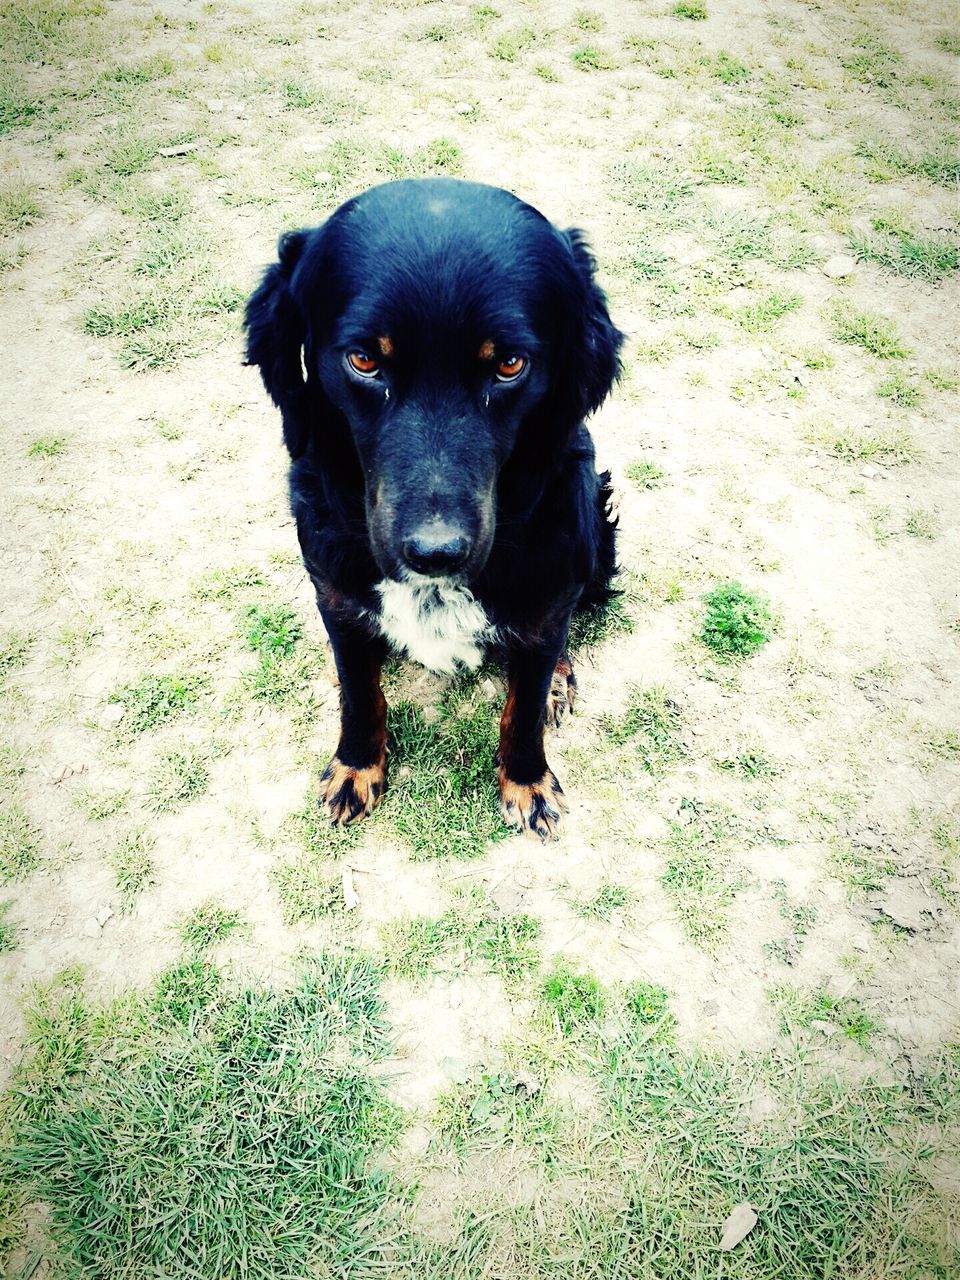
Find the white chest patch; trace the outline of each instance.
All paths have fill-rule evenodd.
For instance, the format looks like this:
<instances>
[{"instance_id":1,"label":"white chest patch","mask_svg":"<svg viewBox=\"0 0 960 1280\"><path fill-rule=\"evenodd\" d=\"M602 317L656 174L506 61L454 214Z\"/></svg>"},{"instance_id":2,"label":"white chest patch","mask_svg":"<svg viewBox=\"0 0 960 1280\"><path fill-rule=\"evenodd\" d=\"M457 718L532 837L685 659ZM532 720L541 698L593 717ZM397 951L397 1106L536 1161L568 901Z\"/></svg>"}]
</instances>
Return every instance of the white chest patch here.
<instances>
[{"instance_id":1,"label":"white chest patch","mask_svg":"<svg viewBox=\"0 0 960 1280\"><path fill-rule=\"evenodd\" d=\"M382 603L379 621L381 632L395 647L431 670L449 674L455 671L458 663L475 670L482 657L484 644L492 638L493 630L483 609L466 586L412 574L408 580L401 582L385 579L377 587Z\"/></svg>"}]
</instances>

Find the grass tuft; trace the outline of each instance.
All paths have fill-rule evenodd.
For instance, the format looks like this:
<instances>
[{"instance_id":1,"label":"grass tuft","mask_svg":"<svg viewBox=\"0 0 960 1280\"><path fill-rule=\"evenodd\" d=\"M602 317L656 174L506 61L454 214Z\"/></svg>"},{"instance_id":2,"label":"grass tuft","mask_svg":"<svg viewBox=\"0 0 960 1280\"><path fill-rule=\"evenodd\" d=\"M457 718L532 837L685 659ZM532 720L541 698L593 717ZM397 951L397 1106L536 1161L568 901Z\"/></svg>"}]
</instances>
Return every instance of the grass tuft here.
<instances>
[{"instance_id":1,"label":"grass tuft","mask_svg":"<svg viewBox=\"0 0 960 1280\"><path fill-rule=\"evenodd\" d=\"M176 929L181 941L188 950L196 955L208 951L211 947L237 933L247 931L241 912L228 910L213 898L209 898L181 918Z\"/></svg>"},{"instance_id":2,"label":"grass tuft","mask_svg":"<svg viewBox=\"0 0 960 1280\"><path fill-rule=\"evenodd\" d=\"M661 686L630 685L627 690L625 711L618 717L604 717L601 722L605 735L611 743L618 746L629 745L646 771L655 775L662 775L685 756L686 750L680 737L682 719L680 707Z\"/></svg>"},{"instance_id":3,"label":"grass tuft","mask_svg":"<svg viewBox=\"0 0 960 1280\"><path fill-rule=\"evenodd\" d=\"M746 590L737 582L730 582L716 588L703 597L707 607L699 637L716 655L726 658L745 658L753 655L771 639L773 619L769 606L761 596Z\"/></svg>"},{"instance_id":4,"label":"grass tuft","mask_svg":"<svg viewBox=\"0 0 960 1280\"><path fill-rule=\"evenodd\" d=\"M122 687L110 696L109 702L122 706L125 712L118 728L124 735L136 735L155 729L195 707L201 695L210 686L207 676L187 674L156 675L150 672L136 685Z\"/></svg>"},{"instance_id":5,"label":"grass tuft","mask_svg":"<svg viewBox=\"0 0 960 1280\"><path fill-rule=\"evenodd\" d=\"M25 878L40 864L40 834L23 807L14 797L4 797L0 804L0 883L7 883Z\"/></svg>"},{"instance_id":6,"label":"grass tuft","mask_svg":"<svg viewBox=\"0 0 960 1280\"><path fill-rule=\"evenodd\" d=\"M140 893L156 882L156 865L153 857L154 839L146 829L137 828L128 832L110 853L110 861L124 908L128 909Z\"/></svg>"},{"instance_id":7,"label":"grass tuft","mask_svg":"<svg viewBox=\"0 0 960 1280\"><path fill-rule=\"evenodd\" d=\"M847 301L834 301L829 315L833 337L838 341L859 346L880 359L904 359L910 354L891 320L874 312L859 308Z\"/></svg>"}]
</instances>

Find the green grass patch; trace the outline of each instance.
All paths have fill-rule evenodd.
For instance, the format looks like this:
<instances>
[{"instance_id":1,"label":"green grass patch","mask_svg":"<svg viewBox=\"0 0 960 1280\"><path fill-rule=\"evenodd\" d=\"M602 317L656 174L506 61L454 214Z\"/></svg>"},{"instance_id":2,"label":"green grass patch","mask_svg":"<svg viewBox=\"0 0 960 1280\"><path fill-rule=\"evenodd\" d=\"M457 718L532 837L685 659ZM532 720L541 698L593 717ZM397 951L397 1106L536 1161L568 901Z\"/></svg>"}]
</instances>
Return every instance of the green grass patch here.
<instances>
[{"instance_id":1,"label":"green grass patch","mask_svg":"<svg viewBox=\"0 0 960 1280\"><path fill-rule=\"evenodd\" d=\"M73 803L81 814L89 821L103 821L124 811L127 804L128 793L126 789L95 791L87 786L76 790L72 796Z\"/></svg>"},{"instance_id":2,"label":"green grass patch","mask_svg":"<svg viewBox=\"0 0 960 1280\"><path fill-rule=\"evenodd\" d=\"M673 6L671 12L674 16L684 19L695 21L707 20L708 14L706 5L699 0L681 0Z\"/></svg>"},{"instance_id":3,"label":"green grass patch","mask_svg":"<svg viewBox=\"0 0 960 1280\"><path fill-rule=\"evenodd\" d=\"M805 938L817 920L818 913L816 907L808 903L797 903L790 897L784 881L778 880L771 885L773 896L778 903L780 917L790 926L786 936L764 943L764 953L770 958L791 966L799 958Z\"/></svg>"},{"instance_id":4,"label":"green grass patch","mask_svg":"<svg viewBox=\"0 0 960 1280\"><path fill-rule=\"evenodd\" d=\"M490 903L481 890L475 889L458 897L453 906L437 918L421 917L403 918L387 923L381 929L387 967L399 976L418 983L440 968L457 972L466 964L480 964L486 972L499 976L509 991L520 991L540 964L539 939L542 931L539 921L523 913L501 913Z\"/></svg>"},{"instance_id":5,"label":"green grass patch","mask_svg":"<svg viewBox=\"0 0 960 1280\"><path fill-rule=\"evenodd\" d=\"M381 809L385 820L410 848L415 858L471 858L483 852L488 842L505 838L509 833L500 816L493 758L498 747L498 730L493 708L483 702L457 706L456 692L450 690L435 721L428 721L420 707L401 701L388 713L388 728L392 745L390 764L391 785Z\"/></svg>"},{"instance_id":6,"label":"green grass patch","mask_svg":"<svg viewBox=\"0 0 960 1280\"><path fill-rule=\"evenodd\" d=\"M639 1032L646 1038L653 1034L659 1039L668 1043L673 1040L676 1026L676 1020L670 1008L669 994L665 988L656 983L634 982L627 986L624 994L623 1009L624 1020L631 1031Z\"/></svg>"},{"instance_id":7,"label":"green grass patch","mask_svg":"<svg viewBox=\"0 0 960 1280\"><path fill-rule=\"evenodd\" d=\"M847 301L838 300L833 303L829 313L832 336L838 341L859 346L880 359L904 359L910 354L892 321L878 313L859 308Z\"/></svg>"},{"instance_id":8,"label":"green grass patch","mask_svg":"<svg viewBox=\"0 0 960 1280\"><path fill-rule=\"evenodd\" d=\"M275 1280L279 1276L355 1273L369 1264L386 1267L391 1231L383 1208L388 1184L373 1168L375 1154L397 1131L397 1117L368 1073L367 1064L386 1049L378 969L360 955L323 955L301 960L289 990L231 989L213 967L196 958L165 972L143 998L103 1008L88 1003L75 978L37 995L28 1010L28 1057L19 1068L5 1109L8 1138L5 1166L27 1203L47 1208L46 1224L67 1271L104 1277L190 1274L204 1280Z\"/></svg>"},{"instance_id":9,"label":"green grass patch","mask_svg":"<svg viewBox=\"0 0 960 1280\"><path fill-rule=\"evenodd\" d=\"M566 899L573 913L581 919L609 922L614 912L628 908L635 900L635 894L626 886L606 881L598 887L594 894L588 897Z\"/></svg>"},{"instance_id":10,"label":"green grass patch","mask_svg":"<svg viewBox=\"0 0 960 1280\"><path fill-rule=\"evenodd\" d=\"M143 677L138 684L121 688L111 695L109 701L124 708L124 714L118 729L124 735L132 736L155 729L188 712L194 710L199 700L209 687L209 680L207 676L182 673L165 675L149 674Z\"/></svg>"},{"instance_id":11,"label":"green grass patch","mask_svg":"<svg viewBox=\"0 0 960 1280\"><path fill-rule=\"evenodd\" d=\"M768 757L760 746L746 746L739 751L716 759L717 768L741 778L750 781L771 779L779 775L781 771Z\"/></svg>"},{"instance_id":12,"label":"green grass patch","mask_svg":"<svg viewBox=\"0 0 960 1280\"><path fill-rule=\"evenodd\" d=\"M730 312L732 319L750 334L770 333L783 316L800 307L803 301L797 294L783 294L772 292Z\"/></svg>"},{"instance_id":13,"label":"green grass patch","mask_svg":"<svg viewBox=\"0 0 960 1280\"><path fill-rule=\"evenodd\" d=\"M744 588L738 582L730 582L721 585L704 596L706 611L698 638L719 657L729 659L750 657L761 649L772 638L773 618L769 605L763 597Z\"/></svg>"},{"instance_id":14,"label":"green grass patch","mask_svg":"<svg viewBox=\"0 0 960 1280\"><path fill-rule=\"evenodd\" d=\"M622 714L616 717L605 716L601 721L603 732L609 742L617 746L628 745L645 770L657 776L662 775L686 756L686 749L681 739L682 719L680 707L661 686L645 686L633 684L627 687L625 708Z\"/></svg>"},{"instance_id":15,"label":"green grass patch","mask_svg":"<svg viewBox=\"0 0 960 1280\"><path fill-rule=\"evenodd\" d=\"M109 859L124 909L129 909L139 894L156 882L157 870L153 855L155 842L151 834L144 828L136 828L127 832L110 852Z\"/></svg>"},{"instance_id":16,"label":"green grass patch","mask_svg":"<svg viewBox=\"0 0 960 1280\"><path fill-rule=\"evenodd\" d=\"M937 283L950 273L960 269L960 245L943 237L926 237L902 230L885 234L856 236L850 240L850 248L859 261L874 262L896 275Z\"/></svg>"},{"instance_id":17,"label":"green grass patch","mask_svg":"<svg viewBox=\"0 0 960 1280\"><path fill-rule=\"evenodd\" d=\"M213 898L209 898L181 918L177 927L178 936L185 947L193 954L201 954L237 933L247 933L248 929L240 912L227 909Z\"/></svg>"},{"instance_id":18,"label":"green grass patch","mask_svg":"<svg viewBox=\"0 0 960 1280\"><path fill-rule=\"evenodd\" d=\"M0 883L7 883L24 879L40 864L40 834L20 802L15 797L5 796L0 803Z\"/></svg>"},{"instance_id":19,"label":"green grass patch","mask_svg":"<svg viewBox=\"0 0 960 1280\"><path fill-rule=\"evenodd\" d=\"M356 846L361 835L359 826L333 826L320 806L315 794L311 790L302 809L289 817L281 827L281 839L296 842L297 852L282 859L272 869L271 876L279 897L284 920L287 924L316 921L344 911L344 901L341 872L337 866Z\"/></svg>"},{"instance_id":20,"label":"green grass patch","mask_svg":"<svg viewBox=\"0 0 960 1280\"><path fill-rule=\"evenodd\" d=\"M28 456L47 459L58 456L63 453L66 443L65 437L60 436L49 436L40 438L31 443L27 451Z\"/></svg>"},{"instance_id":21,"label":"green grass patch","mask_svg":"<svg viewBox=\"0 0 960 1280\"><path fill-rule=\"evenodd\" d=\"M595 1029L602 1020L606 1007L606 998L600 983L591 976L575 972L559 961L553 973L545 979L541 992L541 999L548 1017L564 1037L571 1037Z\"/></svg>"},{"instance_id":22,"label":"green grass patch","mask_svg":"<svg viewBox=\"0 0 960 1280\"><path fill-rule=\"evenodd\" d=\"M205 794L209 785L209 771L206 757L194 749L188 748L181 751L172 751L163 753L147 787L145 802L148 808L157 814L178 811L194 800Z\"/></svg>"},{"instance_id":23,"label":"green grass patch","mask_svg":"<svg viewBox=\"0 0 960 1280\"><path fill-rule=\"evenodd\" d=\"M859 430L852 428L843 428L838 432L832 426L813 432L811 438L820 443L835 457L845 462L875 461L887 466L900 466L918 461L922 455L922 451L908 430L894 426L870 430Z\"/></svg>"},{"instance_id":24,"label":"green grass patch","mask_svg":"<svg viewBox=\"0 0 960 1280\"><path fill-rule=\"evenodd\" d=\"M260 569L253 565L242 564L216 570L203 577L196 579L191 585L192 592L198 599L208 601L212 600L232 602L249 592L265 585L265 579Z\"/></svg>"},{"instance_id":25,"label":"green grass patch","mask_svg":"<svg viewBox=\"0 0 960 1280\"><path fill-rule=\"evenodd\" d=\"M878 384L876 393L882 398L888 399L894 404L903 408L916 408L922 403L925 394L924 389L919 380L897 370Z\"/></svg>"},{"instance_id":26,"label":"green grass patch","mask_svg":"<svg viewBox=\"0 0 960 1280\"><path fill-rule=\"evenodd\" d=\"M822 990L807 992L782 984L769 991L769 997L780 1017L780 1029L783 1034L795 1034L797 1030L814 1030L826 1035L837 1032L866 1050L870 1047L871 1036L878 1030L879 1024L863 1007L861 1003L852 997L834 997Z\"/></svg>"},{"instance_id":27,"label":"green grass patch","mask_svg":"<svg viewBox=\"0 0 960 1280\"><path fill-rule=\"evenodd\" d=\"M35 642L35 637L30 633L19 631L11 630L3 633L0 637L0 681L5 682L9 675L25 666Z\"/></svg>"},{"instance_id":28,"label":"green grass patch","mask_svg":"<svg viewBox=\"0 0 960 1280\"><path fill-rule=\"evenodd\" d=\"M537 40L536 32L531 27L524 27L503 33L496 38L490 49L490 53L493 58L504 62L513 63L518 61L523 53L533 46Z\"/></svg>"},{"instance_id":29,"label":"green grass patch","mask_svg":"<svg viewBox=\"0 0 960 1280\"><path fill-rule=\"evenodd\" d=\"M29 184L18 180L11 180L0 185L0 235L7 235L23 230L43 217L42 207L38 201L36 188Z\"/></svg>"},{"instance_id":30,"label":"green grass patch","mask_svg":"<svg viewBox=\"0 0 960 1280\"><path fill-rule=\"evenodd\" d=\"M661 881L671 900L679 924L685 935L697 946L708 952L715 950L726 938L729 926L729 908L735 897L739 884L730 851L731 844L739 835L737 827L723 811L706 809L695 802L681 801L681 821L673 822L665 844L665 866Z\"/></svg>"},{"instance_id":31,"label":"green grass patch","mask_svg":"<svg viewBox=\"0 0 960 1280\"><path fill-rule=\"evenodd\" d=\"M615 69L617 65L616 61L608 52L593 46L585 46L578 49L571 55L573 64L578 70L589 72Z\"/></svg>"},{"instance_id":32,"label":"green grass patch","mask_svg":"<svg viewBox=\"0 0 960 1280\"><path fill-rule=\"evenodd\" d=\"M626 478L640 490L652 490L660 487L666 476L664 470L649 460L638 460L627 465L625 472Z\"/></svg>"},{"instance_id":33,"label":"green grass patch","mask_svg":"<svg viewBox=\"0 0 960 1280\"><path fill-rule=\"evenodd\" d=\"M19 931L17 927L8 917L9 910L13 904L9 901L0 901L0 953L7 953L16 950ZM0 1241L2 1241L2 1234L0 1234ZM4 1256L0 1251L0 1257Z\"/></svg>"},{"instance_id":34,"label":"green grass patch","mask_svg":"<svg viewBox=\"0 0 960 1280\"><path fill-rule=\"evenodd\" d=\"M657 1276L674 1280L714 1280L718 1272L739 1277L881 1276L895 1270L947 1280L960 1255L945 1223L946 1199L931 1187L930 1149L918 1141L918 1128L943 1105L957 1106L957 1068L953 1063L923 1086L919 1105L906 1085L889 1086L870 1080L853 1083L825 1073L812 1074L798 1052L725 1058L626 1036L604 1047L593 1070L607 1100L608 1121L616 1126L618 1168L638 1159L637 1173L627 1177L616 1206L607 1197L573 1206L539 1256L563 1256L566 1268L552 1274L589 1277L596 1258L604 1259L598 1274L611 1277ZM759 1215L760 1223L724 1262L717 1261L720 1226L734 1206L747 1199ZM517 1247L537 1246L531 1224ZM766 1104L766 1115L754 1118L750 1109L758 1099Z\"/></svg>"},{"instance_id":35,"label":"green grass patch","mask_svg":"<svg viewBox=\"0 0 960 1280\"><path fill-rule=\"evenodd\" d=\"M264 656L276 655L285 657L290 655L303 634L302 624L295 611L284 605L265 607L253 605L247 609L244 620L244 633L246 642L249 647Z\"/></svg>"}]
</instances>

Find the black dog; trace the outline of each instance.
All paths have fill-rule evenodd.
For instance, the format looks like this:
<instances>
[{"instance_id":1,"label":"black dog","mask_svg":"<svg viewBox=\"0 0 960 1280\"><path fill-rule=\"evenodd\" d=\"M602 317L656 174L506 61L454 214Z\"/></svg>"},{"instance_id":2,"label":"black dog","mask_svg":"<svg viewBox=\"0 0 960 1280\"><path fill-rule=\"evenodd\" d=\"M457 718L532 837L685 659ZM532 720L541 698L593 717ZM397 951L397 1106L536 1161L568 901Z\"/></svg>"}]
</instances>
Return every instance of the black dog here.
<instances>
[{"instance_id":1,"label":"black dog","mask_svg":"<svg viewBox=\"0 0 960 1280\"><path fill-rule=\"evenodd\" d=\"M334 652L341 688L341 735L336 754L321 777L321 801L334 822L346 823L370 813L385 788L386 708L379 671L389 646L439 671L477 665L487 645L501 645L508 654L509 688L500 728L499 775L505 821L543 839L554 836L566 801L544 755L544 728L572 703L576 680L563 648L574 608L607 598L615 563L608 477L596 473L593 444L582 420L600 405L618 375L621 334L611 323L589 251L577 231L559 231L534 209L501 189L442 178L383 184L342 205L323 226L282 236L278 258L247 305L248 363L259 365L265 386L282 413L285 440L292 461L290 485L302 554Z\"/></svg>"}]
</instances>

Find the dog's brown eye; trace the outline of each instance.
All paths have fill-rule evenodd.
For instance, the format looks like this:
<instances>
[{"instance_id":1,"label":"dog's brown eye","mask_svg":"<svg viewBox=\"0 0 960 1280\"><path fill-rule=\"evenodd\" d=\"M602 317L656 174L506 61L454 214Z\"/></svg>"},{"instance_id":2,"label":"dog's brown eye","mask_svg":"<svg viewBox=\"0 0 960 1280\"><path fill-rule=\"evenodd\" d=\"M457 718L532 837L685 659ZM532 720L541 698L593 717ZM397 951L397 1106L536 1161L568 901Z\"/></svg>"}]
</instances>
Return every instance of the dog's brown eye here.
<instances>
[{"instance_id":1,"label":"dog's brown eye","mask_svg":"<svg viewBox=\"0 0 960 1280\"><path fill-rule=\"evenodd\" d=\"M511 356L497 363L496 376L501 381L508 382L514 380L523 372L527 362L522 356Z\"/></svg>"},{"instance_id":2,"label":"dog's brown eye","mask_svg":"<svg viewBox=\"0 0 960 1280\"><path fill-rule=\"evenodd\" d=\"M363 351L350 351L347 356L348 363L355 372L366 377L373 377L379 370L378 362Z\"/></svg>"}]
</instances>

